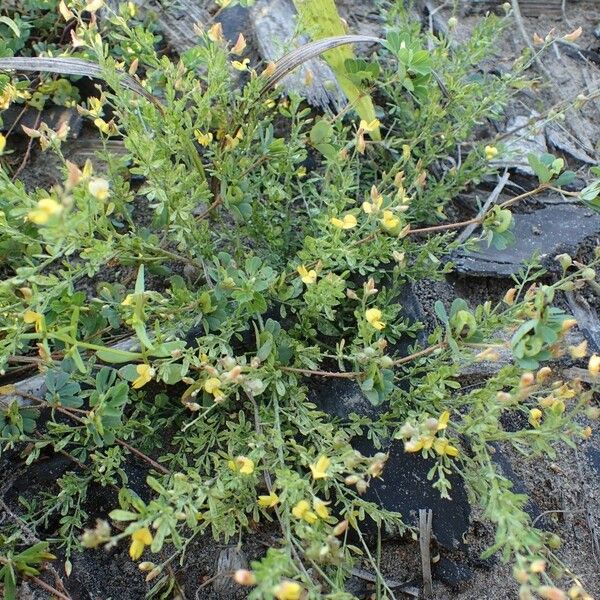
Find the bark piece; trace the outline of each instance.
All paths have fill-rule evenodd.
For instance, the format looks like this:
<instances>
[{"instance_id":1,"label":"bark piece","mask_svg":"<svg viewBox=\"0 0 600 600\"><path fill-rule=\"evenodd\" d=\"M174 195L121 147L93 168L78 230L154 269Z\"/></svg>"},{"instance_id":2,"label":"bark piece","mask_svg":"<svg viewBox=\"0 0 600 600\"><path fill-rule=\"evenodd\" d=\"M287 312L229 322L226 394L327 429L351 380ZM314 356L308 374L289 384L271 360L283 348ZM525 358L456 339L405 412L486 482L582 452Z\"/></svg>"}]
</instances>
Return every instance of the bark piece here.
<instances>
[{"instance_id":1,"label":"bark piece","mask_svg":"<svg viewBox=\"0 0 600 600\"><path fill-rule=\"evenodd\" d=\"M274 62L297 46L310 41L304 36L297 36L297 14L291 0L260 0L250 9L250 18L256 43L261 56L268 62ZM333 72L323 59L311 59L305 63L285 78L281 85L288 93L293 92L302 95L311 105L320 107L325 110L339 111L346 103L346 99L338 84ZM306 80L309 70L313 80L310 85L306 85Z\"/></svg>"},{"instance_id":2,"label":"bark piece","mask_svg":"<svg viewBox=\"0 0 600 600\"><path fill-rule=\"evenodd\" d=\"M544 134L542 130L534 125L527 125L531 118L537 116L534 112L533 114L528 116L522 115L517 115L508 119L507 126L507 136L505 139L504 144L508 152L508 157L501 160L492 161L492 164L513 169L519 174L529 176L535 176L533 169L529 165L527 158L528 154L532 153L537 156L548 151Z\"/></svg>"},{"instance_id":3,"label":"bark piece","mask_svg":"<svg viewBox=\"0 0 600 600\"><path fill-rule=\"evenodd\" d=\"M587 164L596 165L597 161L587 153L585 149L581 147L579 141L571 139L571 136L555 126L546 126L546 138L549 145L578 161Z\"/></svg>"},{"instance_id":4,"label":"bark piece","mask_svg":"<svg viewBox=\"0 0 600 600\"><path fill-rule=\"evenodd\" d=\"M529 261L537 250L542 264L551 271L557 271L560 267L553 258L558 254L565 253L574 254L583 242L590 237L600 235L600 214L581 205L570 203L550 205L529 214L515 214L514 219L515 223L513 231L516 238L515 244L503 250L498 250L480 241L477 252L461 250L455 253L452 259L458 273L475 276L496 277L506 277L517 273L522 267L524 262Z\"/></svg>"},{"instance_id":5,"label":"bark piece","mask_svg":"<svg viewBox=\"0 0 600 600\"><path fill-rule=\"evenodd\" d=\"M581 295L571 292L567 292L566 295L570 310L578 323L578 327L583 333L588 342L590 350L594 353L600 352L600 319L597 310L592 309L586 300Z\"/></svg>"},{"instance_id":6,"label":"bark piece","mask_svg":"<svg viewBox=\"0 0 600 600\"><path fill-rule=\"evenodd\" d=\"M238 597L242 590L232 577L236 570L243 569L248 567L248 561L244 552L240 549L234 546L223 549L218 555L215 568L217 576L213 584L213 594L215 599L229 600Z\"/></svg>"}]
</instances>

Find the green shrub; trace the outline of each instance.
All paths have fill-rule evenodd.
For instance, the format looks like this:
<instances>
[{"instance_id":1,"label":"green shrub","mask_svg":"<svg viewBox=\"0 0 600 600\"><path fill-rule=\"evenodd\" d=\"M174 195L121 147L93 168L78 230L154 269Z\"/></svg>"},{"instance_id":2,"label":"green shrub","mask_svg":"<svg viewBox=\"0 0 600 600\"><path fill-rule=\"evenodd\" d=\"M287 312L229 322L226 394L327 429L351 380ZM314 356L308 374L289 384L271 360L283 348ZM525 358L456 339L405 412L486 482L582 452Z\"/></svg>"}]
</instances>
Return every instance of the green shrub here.
<instances>
[{"instance_id":1,"label":"green shrub","mask_svg":"<svg viewBox=\"0 0 600 600\"><path fill-rule=\"evenodd\" d=\"M494 443L503 442L530 456L553 455L555 446L590 434L575 419L589 403L591 393L576 382L558 385L548 368L528 373L564 349L564 333L573 323L552 304L556 291L584 286L597 262L569 265L555 284L534 283L544 272L534 265L524 270L501 304L486 303L473 309L459 298L449 307L435 305L439 321L422 348L415 337L424 324L408 322L397 297L407 283L425 278L440 279L452 268L447 260L458 224L449 222L445 212L457 194L494 171L489 161L503 146L472 140L476 125L499 115L514 91L524 84L519 69L509 78L475 73L475 65L495 51L494 40L506 21L488 15L468 43L453 49L446 40L426 36L408 23L399 4L388 11L387 45L364 68L380 111L382 142L368 136L379 123L355 122L351 114L317 117L298 99L264 93L265 76L251 70L245 86L236 89L237 71L249 69L220 39L218 27L199 34L199 45L176 62L156 53L154 34L128 24L123 14L111 17L106 39L73 7L78 42L100 65L107 85L80 109L95 125L104 144L104 172L63 160L61 136L45 128L37 133L41 145L62 159L63 184L30 192L5 169L0 172L1 250L5 278L0 284L0 365L27 354L46 374L47 395L32 401L53 409L46 431L32 432L32 411L12 405L1 415L3 447L31 442L30 463L46 446L65 451L88 469L60 479L61 501L46 498L44 505L67 514L60 530L68 561L86 517L80 505L90 484L119 486L119 504L109 516L124 525L114 532L105 522L82 536L86 547L129 539L132 559L170 544L183 562L190 542L205 532L231 540L259 521L277 521L283 542L237 579L253 584L250 598L296 598L304 588L311 598L345 598L344 581L355 563L366 556L379 569L359 529L366 514L386 530L410 531L400 516L363 499L362 492L385 469L385 452L366 458L352 448L352 437L366 431L378 447L387 439L402 439L406 450L436 458L431 483L444 495L452 494L448 474L458 471L497 532L493 551L513 562L523 591L547 584L541 565L556 564L543 532L534 528L523 508L526 498L514 492L491 460ZM354 379L372 404L386 406L379 419L334 420L306 400L312 376ZM511 203L562 183L562 166L534 159L541 185L482 216L483 236L497 247L510 243ZM460 364L494 358L498 347L511 348L516 360L477 388L460 389ZM150 463L152 499L145 502L127 487L125 460L132 450ZM120 85L127 69L159 100L153 103ZM531 426L515 432L504 431L500 420L507 412L526 415ZM150 580L160 576L157 590L169 576L162 564L144 563ZM106 142L121 136L127 154L111 156ZM411 356L395 354L396 341L411 339ZM135 336L138 348L113 347L116 340ZM348 542L348 527L358 530L361 549ZM501 340L501 332L514 332L511 345ZM136 49L132 54L112 53L113 47Z\"/></svg>"}]
</instances>

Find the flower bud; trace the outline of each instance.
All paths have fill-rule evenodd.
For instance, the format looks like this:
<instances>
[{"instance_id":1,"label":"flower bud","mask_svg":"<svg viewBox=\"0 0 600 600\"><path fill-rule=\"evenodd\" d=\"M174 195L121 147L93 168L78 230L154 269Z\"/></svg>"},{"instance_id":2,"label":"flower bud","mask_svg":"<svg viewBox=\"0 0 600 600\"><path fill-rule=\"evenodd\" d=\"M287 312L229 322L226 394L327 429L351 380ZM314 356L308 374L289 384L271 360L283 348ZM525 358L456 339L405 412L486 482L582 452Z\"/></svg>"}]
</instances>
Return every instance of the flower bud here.
<instances>
[{"instance_id":1,"label":"flower bud","mask_svg":"<svg viewBox=\"0 0 600 600\"><path fill-rule=\"evenodd\" d=\"M347 528L348 530L349 522L346 520L342 520L344 521L340 521L333 529L332 532L335 537L339 536L346 532Z\"/></svg>"},{"instance_id":2,"label":"flower bud","mask_svg":"<svg viewBox=\"0 0 600 600\"><path fill-rule=\"evenodd\" d=\"M505 294L503 300L509 306L513 304L515 299L517 290L513 287L508 290Z\"/></svg>"},{"instance_id":3,"label":"flower bud","mask_svg":"<svg viewBox=\"0 0 600 600\"><path fill-rule=\"evenodd\" d=\"M600 356L595 354L590 357L588 364L588 370L591 375L598 376L600 373Z\"/></svg>"},{"instance_id":4,"label":"flower bud","mask_svg":"<svg viewBox=\"0 0 600 600\"><path fill-rule=\"evenodd\" d=\"M498 401L499 401L505 404L508 404L512 402L513 398L509 393L505 392L498 392L496 396Z\"/></svg>"},{"instance_id":5,"label":"flower bud","mask_svg":"<svg viewBox=\"0 0 600 600\"><path fill-rule=\"evenodd\" d=\"M588 407L585 412L587 418L594 420L596 420L600 418L600 408L596 407Z\"/></svg>"},{"instance_id":6,"label":"flower bud","mask_svg":"<svg viewBox=\"0 0 600 600\"><path fill-rule=\"evenodd\" d=\"M367 491L368 485L366 481L362 479L360 479L356 484L356 488L358 493L362 495L363 494Z\"/></svg>"},{"instance_id":7,"label":"flower bud","mask_svg":"<svg viewBox=\"0 0 600 600\"><path fill-rule=\"evenodd\" d=\"M563 591L558 588L549 586L541 586L536 590L538 595L545 600L567 600L567 595Z\"/></svg>"},{"instance_id":8,"label":"flower bud","mask_svg":"<svg viewBox=\"0 0 600 600\"><path fill-rule=\"evenodd\" d=\"M551 376L552 372L552 368L546 366L541 368L540 368L536 374L535 378L537 383L542 383L547 380Z\"/></svg>"},{"instance_id":9,"label":"flower bud","mask_svg":"<svg viewBox=\"0 0 600 600\"><path fill-rule=\"evenodd\" d=\"M561 266L563 270L564 271L565 271L571 266L573 261L571 256L565 253L556 256L555 259Z\"/></svg>"},{"instance_id":10,"label":"flower bud","mask_svg":"<svg viewBox=\"0 0 600 600\"><path fill-rule=\"evenodd\" d=\"M161 574L161 569L157 567L156 567L149 572L145 579L146 583L151 581Z\"/></svg>"},{"instance_id":11,"label":"flower bud","mask_svg":"<svg viewBox=\"0 0 600 600\"><path fill-rule=\"evenodd\" d=\"M546 564L545 560L541 559L537 559L532 562L530 566L530 572L538 574L544 572L546 568Z\"/></svg>"},{"instance_id":12,"label":"flower bud","mask_svg":"<svg viewBox=\"0 0 600 600\"><path fill-rule=\"evenodd\" d=\"M582 270L581 275L582 279L586 281L592 281L596 278L596 274L595 270L589 267L586 267L586 268Z\"/></svg>"},{"instance_id":13,"label":"flower bud","mask_svg":"<svg viewBox=\"0 0 600 600\"><path fill-rule=\"evenodd\" d=\"M525 372L527 373L523 373L520 379L520 388L525 388L529 387L534 384L535 380L533 373L529 372Z\"/></svg>"},{"instance_id":14,"label":"flower bud","mask_svg":"<svg viewBox=\"0 0 600 600\"><path fill-rule=\"evenodd\" d=\"M246 569L237 569L234 574L234 579L237 584L244 586L252 586L256 584L256 578L253 572Z\"/></svg>"}]
</instances>

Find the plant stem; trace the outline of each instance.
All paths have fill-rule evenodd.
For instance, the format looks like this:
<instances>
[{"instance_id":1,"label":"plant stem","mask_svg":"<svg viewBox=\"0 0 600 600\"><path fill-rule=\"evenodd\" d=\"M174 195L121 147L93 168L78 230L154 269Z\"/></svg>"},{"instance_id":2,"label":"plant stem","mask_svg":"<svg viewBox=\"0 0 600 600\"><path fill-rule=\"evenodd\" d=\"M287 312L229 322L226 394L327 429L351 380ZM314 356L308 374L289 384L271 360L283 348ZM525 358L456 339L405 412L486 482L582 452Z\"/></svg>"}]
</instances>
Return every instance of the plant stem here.
<instances>
[{"instance_id":1,"label":"plant stem","mask_svg":"<svg viewBox=\"0 0 600 600\"><path fill-rule=\"evenodd\" d=\"M323 377L342 378L353 379L358 377L363 374L360 372L334 372L314 370L290 367L282 367L284 366L278 368L283 371L297 373L309 376L318 376Z\"/></svg>"},{"instance_id":2,"label":"plant stem","mask_svg":"<svg viewBox=\"0 0 600 600\"><path fill-rule=\"evenodd\" d=\"M394 366L401 365L421 357L426 356L434 352L439 349L446 347L447 343L445 342L439 342L439 343L412 354L410 355L394 361Z\"/></svg>"}]
</instances>

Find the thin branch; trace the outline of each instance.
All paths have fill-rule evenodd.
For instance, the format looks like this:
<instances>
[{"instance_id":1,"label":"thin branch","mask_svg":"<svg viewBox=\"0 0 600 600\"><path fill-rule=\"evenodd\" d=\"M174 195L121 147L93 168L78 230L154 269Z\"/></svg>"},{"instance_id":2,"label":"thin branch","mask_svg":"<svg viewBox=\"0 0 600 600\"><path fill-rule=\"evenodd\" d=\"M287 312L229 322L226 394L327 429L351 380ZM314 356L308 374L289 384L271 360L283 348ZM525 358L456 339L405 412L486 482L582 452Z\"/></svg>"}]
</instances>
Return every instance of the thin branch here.
<instances>
[{"instance_id":1,"label":"thin branch","mask_svg":"<svg viewBox=\"0 0 600 600\"><path fill-rule=\"evenodd\" d=\"M351 379L359 377L363 373L359 372L333 372L298 368L290 367L284 367L282 366L278 368L283 371L288 372L297 373L309 376L314 376L336 378L342 378Z\"/></svg>"},{"instance_id":2,"label":"thin branch","mask_svg":"<svg viewBox=\"0 0 600 600\"><path fill-rule=\"evenodd\" d=\"M492 205L496 203L497 199L507 183L510 176L506 169L504 173L482 207L477 217L482 218L488 211ZM471 224L464 229L456 239L458 243L464 242L471 234L477 226L477 224Z\"/></svg>"},{"instance_id":3,"label":"thin branch","mask_svg":"<svg viewBox=\"0 0 600 600\"><path fill-rule=\"evenodd\" d=\"M13 183L28 163L34 141L34 137L30 137L27 146L26 151L20 165L15 172L12 177ZM33 129L37 129L40 123L42 114L39 110Z\"/></svg>"},{"instance_id":4,"label":"thin branch","mask_svg":"<svg viewBox=\"0 0 600 600\"><path fill-rule=\"evenodd\" d=\"M447 342L441 342L417 352L410 355L394 361L394 366L401 365L421 357L426 356L432 353L437 350L445 347Z\"/></svg>"},{"instance_id":5,"label":"thin branch","mask_svg":"<svg viewBox=\"0 0 600 600\"><path fill-rule=\"evenodd\" d=\"M62 593L49 584L45 582L41 579L35 576L27 576L32 581L39 587L50 593L55 596L61 600L72 600L71 596Z\"/></svg>"},{"instance_id":6,"label":"thin branch","mask_svg":"<svg viewBox=\"0 0 600 600\"><path fill-rule=\"evenodd\" d=\"M14 393L21 396L58 411L59 412L85 426L85 420L74 414L68 409L61 406L54 406L50 404L45 400L30 394L16 390ZM159 463L128 443L116 437L115 442L128 450L133 454L145 461L158 471L164 474L168 474L171 472Z\"/></svg>"}]
</instances>

